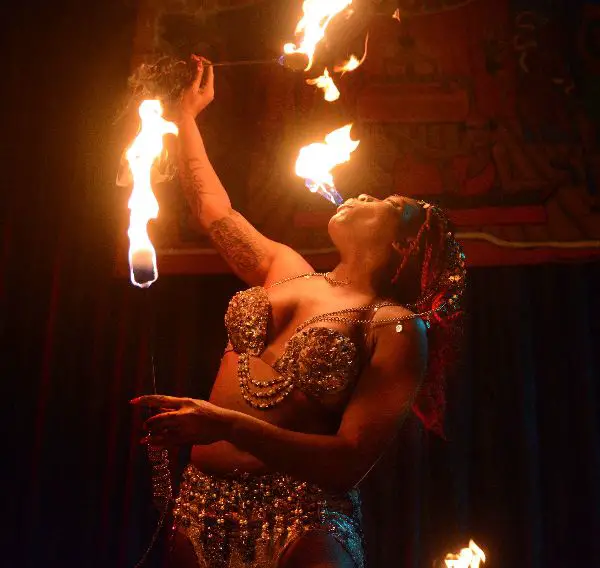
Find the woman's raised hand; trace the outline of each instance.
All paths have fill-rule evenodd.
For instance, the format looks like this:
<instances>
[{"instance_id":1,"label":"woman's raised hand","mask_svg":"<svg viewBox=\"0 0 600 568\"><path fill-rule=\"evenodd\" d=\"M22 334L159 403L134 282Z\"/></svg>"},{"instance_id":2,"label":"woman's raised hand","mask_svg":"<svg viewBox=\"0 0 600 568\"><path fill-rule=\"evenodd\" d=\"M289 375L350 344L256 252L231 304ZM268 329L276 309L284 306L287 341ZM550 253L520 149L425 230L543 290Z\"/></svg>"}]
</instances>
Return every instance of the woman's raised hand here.
<instances>
[{"instance_id":1,"label":"woman's raised hand","mask_svg":"<svg viewBox=\"0 0 600 568\"><path fill-rule=\"evenodd\" d=\"M192 84L183 92L180 103L180 110L182 115L189 115L194 118L211 103L214 98L214 74L213 67L207 59L192 54L192 59L196 62L197 66L196 75Z\"/></svg>"}]
</instances>

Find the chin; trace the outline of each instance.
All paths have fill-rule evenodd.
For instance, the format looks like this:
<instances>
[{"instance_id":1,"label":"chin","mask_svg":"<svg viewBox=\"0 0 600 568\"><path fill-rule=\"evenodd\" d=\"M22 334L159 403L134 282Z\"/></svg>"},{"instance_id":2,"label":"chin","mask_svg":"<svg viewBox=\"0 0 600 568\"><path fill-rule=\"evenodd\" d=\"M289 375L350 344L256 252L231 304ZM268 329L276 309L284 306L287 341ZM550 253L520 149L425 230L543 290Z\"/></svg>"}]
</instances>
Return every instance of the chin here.
<instances>
[{"instance_id":1,"label":"chin","mask_svg":"<svg viewBox=\"0 0 600 568\"><path fill-rule=\"evenodd\" d=\"M344 211L334 214L330 219L328 223L328 234L337 248L338 244L348 241L352 234L352 225L351 218L346 215Z\"/></svg>"},{"instance_id":2,"label":"chin","mask_svg":"<svg viewBox=\"0 0 600 568\"><path fill-rule=\"evenodd\" d=\"M336 238L340 236L344 231L341 225L344 225L343 221L338 217L340 217L336 212L329 220L327 229L330 237L335 243Z\"/></svg>"},{"instance_id":3,"label":"chin","mask_svg":"<svg viewBox=\"0 0 600 568\"><path fill-rule=\"evenodd\" d=\"M345 211L340 211L342 212L337 212L329 219L328 226L329 228L333 227L337 227L341 225L348 225L347 220L348 221L345 214L344 215Z\"/></svg>"}]
</instances>

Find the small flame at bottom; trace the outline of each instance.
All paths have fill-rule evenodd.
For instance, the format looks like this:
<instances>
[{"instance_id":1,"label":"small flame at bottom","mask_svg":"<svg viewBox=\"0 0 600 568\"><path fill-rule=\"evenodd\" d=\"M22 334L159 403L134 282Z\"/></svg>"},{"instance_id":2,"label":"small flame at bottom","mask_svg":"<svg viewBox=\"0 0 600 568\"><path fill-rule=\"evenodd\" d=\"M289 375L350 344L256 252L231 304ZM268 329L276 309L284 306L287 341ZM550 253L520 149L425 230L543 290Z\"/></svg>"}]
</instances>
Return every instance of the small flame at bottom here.
<instances>
[{"instance_id":1,"label":"small flame at bottom","mask_svg":"<svg viewBox=\"0 0 600 568\"><path fill-rule=\"evenodd\" d=\"M445 558L445 564L447 568L479 568L481 562L485 563L486 559L484 551L472 540L470 540L468 548L464 548L457 554L447 554Z\"/></svg>"},{"instance_id":2,"label":"small flame at bottom","mask_svg":"<svg viewBox=\"0 0 600 568\"><path fill-rule=\"evenodd\" d=\"M309 79L305 82L310 85L315 85L319 88L323 90L324 95L324 99L328 102L333 102L340 98L340 93L327 68L324 68L324 74L315 79Z\"/></svg>"},{"instance_id":3,"label":"small flame at bottom","mask_svg":"<svg viewBox=\"0 0 600 568\"><path fill-rule=\"evenodd\" d=\"M353 124L349 124L343 127L333 131L325 137L325 143L314 143L302 148L299 153L295 170L297 175L305 179L306 186L312 193L317 193L335 205L340 205L344 200L335 187L333 176L331 172L335 166L349 161L351 153L358 147L359 142L351 139L349 134Z\"/></svg>"}]
</instances>

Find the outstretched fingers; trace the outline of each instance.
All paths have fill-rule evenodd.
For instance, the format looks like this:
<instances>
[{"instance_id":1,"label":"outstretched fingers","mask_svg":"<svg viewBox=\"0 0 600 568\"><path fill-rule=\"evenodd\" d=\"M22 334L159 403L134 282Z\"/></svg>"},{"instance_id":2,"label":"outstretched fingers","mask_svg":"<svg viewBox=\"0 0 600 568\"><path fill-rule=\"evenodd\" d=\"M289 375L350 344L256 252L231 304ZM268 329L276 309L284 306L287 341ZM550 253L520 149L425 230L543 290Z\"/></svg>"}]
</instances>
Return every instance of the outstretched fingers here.
<instances>
[{"instance_id":1,"label":"outstretched fingers","mask_svg":"<svg viewBox=\"0 0 600 568\"><path fill-rule=\"evenodd\" d=\"M188 402L187 398L176 397L164 395L144 395L133 399L129 402L136 406L158 409L172 409L176 410L185 406Z\"/></svg>"}]
</instances>

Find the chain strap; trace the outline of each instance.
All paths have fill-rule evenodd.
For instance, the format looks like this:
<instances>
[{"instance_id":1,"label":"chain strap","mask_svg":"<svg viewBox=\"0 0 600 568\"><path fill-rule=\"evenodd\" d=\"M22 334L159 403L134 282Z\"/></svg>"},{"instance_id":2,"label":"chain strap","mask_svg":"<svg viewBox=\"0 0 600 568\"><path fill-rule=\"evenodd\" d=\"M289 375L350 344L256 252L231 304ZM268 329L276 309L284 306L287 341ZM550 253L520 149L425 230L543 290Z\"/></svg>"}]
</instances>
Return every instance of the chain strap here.
<instances>
[{"instance_id":1,"label":"chain strap","mask_svg":"<svg viewBox=\"0 0 600 568\"><path fill-rule=\"evenodd\" d=\"M330 273L310 272L312 273L308 273L285 278L281 280L275 282L269 286L269 288L277 286L287 282L299 279L304 278L308 279L315 276L325 277L325 275Z\"/></svg>"},{"instance_id":2,"label":"chain strap","mask_svg":"<svg viewBox=\"0 0 600 568\"><path fill-rule=\"evenodd\" d=\"M429 323L428 319L437 312L445 308L445 303L433 309L423 312L393 317L386 318L373 322L372 319L354 318L343 317L344 315L358 312L375 311L384 307L394 307L400 305L392 302L381 302L374 304L353 308L349 308L315 316L304 322L295 329L296 334L314 323L322 321L332 321L345 324L353 325L357 324L375 327L383 326L389 324L397 324L419 318L424 319L429 329ZM327 278L329 273L312 272L286 278L273 283L271 287L277 286L284 283L302 278L309 278L317 276Z\"/></svg>"}]
</instances>

